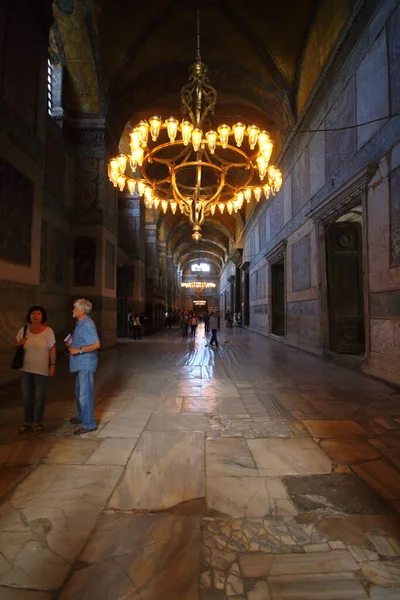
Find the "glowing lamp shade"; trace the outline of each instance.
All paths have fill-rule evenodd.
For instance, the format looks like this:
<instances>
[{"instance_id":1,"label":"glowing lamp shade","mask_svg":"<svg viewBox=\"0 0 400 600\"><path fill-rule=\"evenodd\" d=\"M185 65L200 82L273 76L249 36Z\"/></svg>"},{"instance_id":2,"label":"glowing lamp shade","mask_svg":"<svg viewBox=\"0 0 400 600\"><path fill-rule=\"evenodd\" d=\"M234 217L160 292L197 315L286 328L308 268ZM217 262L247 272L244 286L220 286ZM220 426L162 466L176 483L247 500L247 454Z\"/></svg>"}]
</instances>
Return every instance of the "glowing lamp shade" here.
<instances>
[{"instance_id":1,"label":"glowing lamp shade","mask_svg":"<svg viewBox=\"0 0 400 600\"><path fill-rule=\"evenodd\" d=\"M135 191L136 185L134 180L128 180L127 184L130 195L134 195Z\"/></svg>"},{"instance_id":2,"label":"glowing lamp shade","mask_svg":"<svg viewBox=\"0 0 400 600\"><path fill-rule=\"evenodd\" d=\"M229 141L230 128L229 126L224 124L218 127L218 132L222 146L223 149L226 149L227 146Z\"/></svg>"},{"instance_id":3,"label":"glowing lamp shade","mask_svg":"<svg viewBox=\"0 0 400 600\"><path fill-rule=\"evenodd\" d=\"M189 143L191 139L193 128L193 124L188 121L182 121L181 125L182 141L186 147Z\"/></svg>"},{"instance_id":4,"label":"glowing lamp shade","mask_svg":"<svg viewBox=\"0 0 400 600\"><path fill-rule=\"evenodd\" d=\"M251 188L246 188L244 191L244 197L247 203L250 203L251 200L252 190Z\"/></svg>"},{"instance_id":5,"label":"glowing lamp shade","mask_svg":"<svg viewBox=\"0 0 400 600\"><path fill-rule=\"evenodd\" d=\"M122 192L124 190L125 186L125 177L121 176L119 176L117 180L117 183L120 191Z\"/></svg>"},{"instance_id":6,"label":"glowing lamp shade","mask_svg":"<svg viewBox=\"0 0 400 600\"><path fill-rule=\"evenodd\" d=\"M197 152L201 144L202 140L202 135L203 135L201 130L197 128L195 128L192 133L192 143L194 151Z\"/></svg>"},{"instance_id":7,"label":"glowing lamp shade","mask_svg":"<svg viewBox=\"0 0 400 600\"><path fill-rule=\"evenodd\" d=\"M139 129L141 139L141 143L143 147L146 147L148 143L149 129L149 124L145 121L140 121L137 127L138 131Z\"/></svg>"},{"instance_id":8,"label":"glowing lamp shade","mask_svg":"<svg viewBox=\"0 0 400 600\"><path fill-rule=\"evenodd\" d=\"M245 132L246 131L246 127L243 123L239 122L234 125L233 126L232 128L237 146L240 147L243 141Z\"/></svg>"},{"instance_id":9,"label":"glowing lamp shade","mask_svg":"<svg viewBox=\"0 0 400 600\"><path fill-rule=\"evenodd\" d=\"M143 196L144 193L146 188L146 185L144 181L138 181L137 186L138 192L140 196Z\"/></svg>"},{"instance_id":10,"label":"glowing lamp shade","mask_svg":"<svg viewBox=\"0 0 400 600\"><path fill-rule=\"evenodd\" d=\"M134 154L134 153L137 149L141 148L141 140L142 140L140 131L138 128L134 128L130 135L130 145L131 153Z\"/></svg>"},{"instance_id":11,"label":"glowing lamp shade","mask_svg":"<svg viewBox=\"0 0 400 600\"><path fill-rule=\"evenodd\" d=\"M225 205L224 203L219 203L218 206L219 209L221 214L223 214L224 213Z\"/></svg>"},{"instance_id":12,"label":"glowing lamp shade","mask_svg":"<svg viewBox=\"0 0 400 600\"><path fill-rule=\"evenodd\" d=\"M168 202L166 200L162 200L161 203L161 207L163 211L164 214L166 214L168 207Z\"/></svg>"},{"instance_id":13,"label":"glowing lamp shade","mask_svg":"<svg viewBox=\"0 0 400 600\"><path fill-rule=\"evenodd\" d=\"M257 202L259 202L261 198L262 194L262 188L260 187L255 187L253 191L254 191L254 195Z\"/></svg>"},{"instance_id":14,"label":"glowing lamp shade","mask_svg":"<svg viewBox=\"0 0 400 600\"><path fill-rule=\"evenodd\" d=\"M206 133L206 140L211 154L214 154L216 147L217 139L218 135L217 132L211 130Z\"/></svg>"},{"instance_id":15,"label":"glowing lamp shade","mask_svg":"<svg viewBox=\"0 0 400 600\"><path fill-rule=\"evenodd\" d=\"M258 140L258 136L260 132L260 128L255 125L252 125L248 127L247 131L250 149L254 149L256 145Z\"/></svg>"},{"instance_id":16,"label":"glowing lamp shade","mask_svg":"<svg viewBox=\"0 0 400 600\"><path fill-rule=\"evenodd\" d=\"M171 143L175 141L178 130L179 121L173 117L169 117L171 118L166 119L165 124L167 128L167 132Z\"/></svg>"},{"instance_id":17,"label":"glowing lamp shade","mask_svg":"<svg viewBox=\"0 0 400 600\"><path fill-rule=\"evenodd\" d=\"M257 157L256 161L259 174L259 177L261 181L263 180L267 172L268 163L263 155L261 155Z\"/></svg>"},{"instance_id":18,"label":"glowing lamp shade","mask_svg":"<svg viewBox=\"0 0 400 600\"><path fill-rule=\"evenodd\" d=\"M150 127L150 132L152 139L153 142L157 141L158 136L162 125L162 121L161 117L157 116L154 116L149 119Z\"/></svg>"}]
</instances>

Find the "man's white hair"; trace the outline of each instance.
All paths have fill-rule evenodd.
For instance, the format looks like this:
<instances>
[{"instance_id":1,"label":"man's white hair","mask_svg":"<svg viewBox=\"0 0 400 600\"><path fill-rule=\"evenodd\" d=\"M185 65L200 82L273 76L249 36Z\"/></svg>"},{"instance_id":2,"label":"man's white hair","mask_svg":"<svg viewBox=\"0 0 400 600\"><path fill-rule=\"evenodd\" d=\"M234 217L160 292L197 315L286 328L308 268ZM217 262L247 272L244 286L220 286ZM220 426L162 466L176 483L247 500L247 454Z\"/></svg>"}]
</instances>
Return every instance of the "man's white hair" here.
<instances>
[{"instance_id":1,"label":"man's white hair","mask_svg":"<svg viewBox=\"0 0 400 600\"><path fill-rule=\"evenodd\" d=\"M86 299L82 298L83 299L79 299L74 302L74 307L84 311L85 314L88 315L91 313L92 309L92 303Z\"/></svg>"}]
</instances>

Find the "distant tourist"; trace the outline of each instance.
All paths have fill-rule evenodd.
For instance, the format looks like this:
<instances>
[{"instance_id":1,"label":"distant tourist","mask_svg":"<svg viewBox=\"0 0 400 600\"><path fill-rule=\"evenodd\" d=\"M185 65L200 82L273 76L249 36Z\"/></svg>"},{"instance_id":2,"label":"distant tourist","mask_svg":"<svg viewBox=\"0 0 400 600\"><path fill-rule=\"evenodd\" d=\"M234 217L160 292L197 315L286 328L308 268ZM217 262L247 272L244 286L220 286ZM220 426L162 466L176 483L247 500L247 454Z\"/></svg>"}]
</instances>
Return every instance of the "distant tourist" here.
<instances>
[{"instance_id":1,"label":"distant tourist","mask_svg":"<svg viewBox=\"0 0 400 600\"><path fill-rule=\"evenodd\" d=\"M215 313L212 313L210 319L210 323L209 323L212 334L212 336L210 342L210 346L211 346L215 343L218 348L217 332L218 328L218 319Z\"/></svg>"},{"instance_id":2,"label":"distant tourist","mask_svg":"<svg viewBox=\"0 0 400 600\"><path fill-rule=\"evenodd\" d=\"M134 340L139 339L140 341L141 337L141 326L140 319L137 313L136 313L133 318L133 336Z\"/></svg>"},{"instance_id":3,"label":"distant tourist","mask_svg":"<svg viewBox=\"0 0 400 600\"><path fill-rule=\"evenodd\" d=\"M129 310L127 319L128 323L128 338L129 340L132 336L134 331L133 317L134 319L132 310Z\"/></svg>"},{"instance_id":4,"label":"distant tourist","mask_svg":"<svg viewBox=\"0 0 400 600\"><path fill-rule=\"evenodd\" d=\"M23 360L21 370L21 381L24 405L24 423L18 430L19 434L30 431L37 433L43 431L43 421L45 409L45 397L47 378L55 374L56 362L56 351L54 330L45 325L47 314L43 307L34 304L29 310L26 317L27 326L21 328L16 336L15 347L24 347Z\"/></svg>"},{"instance_id":5,"label":"distant tourist","mask_svg":"<svg viewBox=\"0 0 400 600\"><path fill-rule=\"evenodd\" d=\"M190 320L191 331L191 335L194 336L196 335L196 331L198 324L198 319L196 314L194 312Z\"/></svg>"},{"instance_id":6,"label":"distant tourist","mask_svg":"<svg viewBox=\"0 0 400 600\"><path fill-rule=\"evenodd\" d=\"M77 321L75 329L67 344L70 356L70 372L76 373L75 392L77 404L77 416L69 420L72 424L83 425L73 433L76 435L80 435L88 433L97 429L97 425L94 417L94 372L96 371L98 362L97 351L100 347L100 343L95 323L89 316L92 310L92 303L85 299L79 299L74 303L73 316Z\"/></svg>"}]
</instances>

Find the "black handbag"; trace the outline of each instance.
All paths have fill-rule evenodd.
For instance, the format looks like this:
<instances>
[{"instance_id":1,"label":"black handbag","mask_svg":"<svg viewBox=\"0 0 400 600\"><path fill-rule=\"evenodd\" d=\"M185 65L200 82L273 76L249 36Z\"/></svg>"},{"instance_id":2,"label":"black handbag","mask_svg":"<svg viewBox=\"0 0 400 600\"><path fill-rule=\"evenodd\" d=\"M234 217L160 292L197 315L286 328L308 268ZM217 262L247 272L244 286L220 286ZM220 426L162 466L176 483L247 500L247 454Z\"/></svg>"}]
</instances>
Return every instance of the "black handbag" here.
<instances>
[{"instance_id":1,"label":"black handbag","mask_svg":"<svg viewBox=\"0 0 400 600\"><path fill-rule=\"evenodd\" d=\"M20 346L16 348L15 354L12 360L11 364L11 368L17 370L21 369L23 365L24 359L24 346ZM25 326L24 329L23 334L23 338L25 338L27 330L27 326Z\"/></svg>"}]
</instances>

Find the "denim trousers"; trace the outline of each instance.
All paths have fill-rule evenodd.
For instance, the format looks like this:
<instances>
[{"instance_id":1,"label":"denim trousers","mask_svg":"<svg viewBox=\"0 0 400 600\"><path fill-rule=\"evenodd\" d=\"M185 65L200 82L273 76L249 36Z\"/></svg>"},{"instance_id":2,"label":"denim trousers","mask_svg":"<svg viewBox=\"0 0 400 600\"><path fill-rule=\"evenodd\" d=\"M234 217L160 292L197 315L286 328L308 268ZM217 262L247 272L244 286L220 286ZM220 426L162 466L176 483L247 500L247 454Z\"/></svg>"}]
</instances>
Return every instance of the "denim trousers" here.
<instances>
[{"instance_id":1,"label":"denim trousers","mask_svg":"<svg viewBox=\"0 0 400 600\"><path fill-rule=\"evenodd\" d=\"M75 388L75 393L77 404L78 417L82 422L83 427L87 429L94 429L96 426L96 422L94 418L94 372L87 370L81 370L76 373Z\"/></svg>"},{"instance_id":2,"label":"denim trousers","mask_svg":"<svg viewBox=\"0 0 400 600\"><path fill-rule=\"evenodd\" d=\"M45 395L47 376L21 371L21 382L24 404L24 416L26 424L34 421L37 423L42 423L45 409Z\"/></svg>"},{"instance_id":3,"label":"denim trousers","mask_svg":"<svg viewBox=\"0 0 400 600\"><path fill-rule=\"evenodd\" d=\"M217 333L217 329L212 329L212 336L210 341L210 345L213 345L215 342L218 347Z\"/></svg>"}]
</instances>

